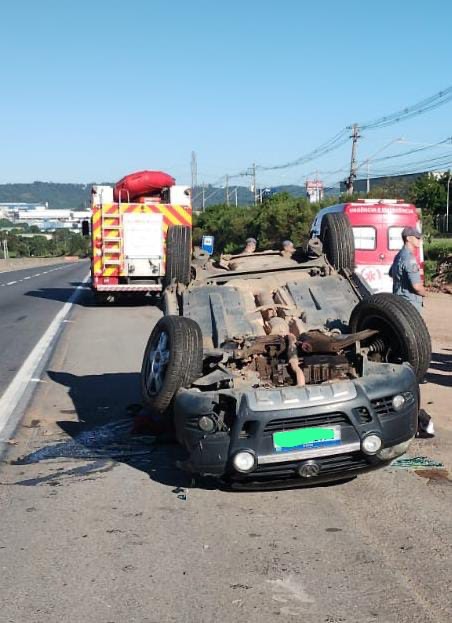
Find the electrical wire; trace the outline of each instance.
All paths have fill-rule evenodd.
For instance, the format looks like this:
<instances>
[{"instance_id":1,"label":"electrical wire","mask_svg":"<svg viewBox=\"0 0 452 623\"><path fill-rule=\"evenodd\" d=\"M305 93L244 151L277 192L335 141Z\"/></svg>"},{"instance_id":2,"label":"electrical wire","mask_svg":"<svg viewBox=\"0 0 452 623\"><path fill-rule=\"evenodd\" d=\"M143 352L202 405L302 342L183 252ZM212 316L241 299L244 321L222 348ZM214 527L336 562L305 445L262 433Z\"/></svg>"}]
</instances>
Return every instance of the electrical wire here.
<instances>
[{"instance_id":1,"label":"electrical wire","mask_svg":"<svg viewBox=\"0 0 452 623\"><path fill-rule=\"evenodd\" d=\"M452 86L448 87L448 88L420 101L415 104L404 108L388 115L380 117L369 122L359 124L360 130L366 130L386 127L404 121L413 117L435 109L443 105L452 100Z\"/></svg>"}]
</instances>

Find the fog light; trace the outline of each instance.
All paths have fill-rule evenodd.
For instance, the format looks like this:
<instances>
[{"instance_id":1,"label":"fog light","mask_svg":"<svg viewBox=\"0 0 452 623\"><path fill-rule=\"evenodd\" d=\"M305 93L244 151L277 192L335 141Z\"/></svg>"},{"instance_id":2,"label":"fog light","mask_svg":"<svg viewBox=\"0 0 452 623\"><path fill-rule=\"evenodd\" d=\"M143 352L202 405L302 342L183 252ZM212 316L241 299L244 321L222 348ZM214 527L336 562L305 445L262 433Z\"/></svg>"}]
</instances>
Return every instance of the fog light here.
<instances>
[{"instance_id":1,"label":"fog light","mask_svg":"<svg viewBox=\"0 0 452 623\"><path fill-rule=\"evenodd\" d=\"M361 443L362 450L367 454L372 455L377 453L380 449L382 445L382 440L378 435L374 434L370 434L363 439Z\"/></svg>"},{"instance_id":2,"label":"fog light","mask_svg":"<svg viewBox=\"0 0 452 623\"><path fill-rule=\"evenodd\" d=\"M381 449L377 454L378 458L382 460L392 460L404 454L408 449L413 439L409 439L409 440L393 446Z\"/></svg>"},{"instance_id":3,"label":"fog light","mask_svg":"<svg viewBox=\"0 0 452 623\"><path fill-rule=\"evenodd\" d=\"M212 433L216 428L216 424L215 421L210 417L205 415L201 417L200 417L198 421L198 425L200 429L204 432L208 433Z\"/></svg>"},{"instance_id":4,"label":"fog light","mask_svg":"<svg viewBox=\"0 0 452 623\"><path fill-rule=\"evenodd\" d=\"M233 458L233 465L236 470L240 472L245 473L252 471L254 468L256 463L254 454L248 451L239 451Z\"/></svg>"},{"instance_id":5,"label":"fog light","mask_svg":"<svg viewBox=\"0 0 452 623\"><path fill-rule=\"evenodd\" d=\"M406 399L404 395L400 394L399 395L395 395L392 400L392 406L395 411L397 411L401 410L404 406L406 402Z\"/></svg>"}]
</instances>

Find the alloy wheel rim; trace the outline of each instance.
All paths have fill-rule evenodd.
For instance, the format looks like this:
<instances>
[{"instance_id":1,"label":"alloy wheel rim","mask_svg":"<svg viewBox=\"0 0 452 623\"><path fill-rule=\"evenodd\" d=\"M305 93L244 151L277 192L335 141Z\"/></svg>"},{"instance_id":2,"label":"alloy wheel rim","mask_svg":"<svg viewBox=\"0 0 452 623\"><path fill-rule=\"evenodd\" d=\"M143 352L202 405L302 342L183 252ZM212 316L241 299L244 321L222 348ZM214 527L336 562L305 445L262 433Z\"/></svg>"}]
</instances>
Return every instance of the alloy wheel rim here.
<instances>
[{"instance_id":1,"label":"alloy wheel rim","mask_svg":"<svg viewBox=\"0 0 452 623\"><path fill-rule=\"evenodd\" d=\"M170 352L169 347L169 338L167 332L160 332L157 342L153 346L148 355L146 375L146 387L149 395L156 395L160 392L163 385L169 361Z\"/></svg>"}]
</instances>

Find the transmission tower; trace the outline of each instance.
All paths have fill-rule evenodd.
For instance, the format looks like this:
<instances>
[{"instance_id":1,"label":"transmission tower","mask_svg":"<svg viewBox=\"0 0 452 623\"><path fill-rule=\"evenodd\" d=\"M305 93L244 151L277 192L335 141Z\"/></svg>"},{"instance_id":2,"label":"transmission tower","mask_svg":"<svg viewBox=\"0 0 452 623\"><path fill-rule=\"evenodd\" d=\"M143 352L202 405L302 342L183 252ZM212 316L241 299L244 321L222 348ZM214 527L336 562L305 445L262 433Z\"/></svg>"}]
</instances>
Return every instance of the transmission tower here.
<instances>
[{"instance_id":1,"label":"transmission tower","mask_svg":"<svg viewBox=\"0 0 452 623\"><path fill-rule=\"evenodd\" d=\"M192 150L191 157L191 183L192 189L196 188L198 184L197 181L197 159L196 152Z\"/></svg>"}]
</instances>

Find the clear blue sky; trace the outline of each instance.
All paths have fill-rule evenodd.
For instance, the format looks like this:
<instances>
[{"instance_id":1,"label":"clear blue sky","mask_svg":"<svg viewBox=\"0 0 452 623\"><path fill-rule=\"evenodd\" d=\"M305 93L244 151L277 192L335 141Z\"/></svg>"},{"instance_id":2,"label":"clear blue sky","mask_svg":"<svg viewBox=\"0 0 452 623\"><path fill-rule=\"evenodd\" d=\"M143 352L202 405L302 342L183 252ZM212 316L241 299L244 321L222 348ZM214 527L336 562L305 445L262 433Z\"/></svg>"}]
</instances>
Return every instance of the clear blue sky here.
<instances>
[{"instance_id":1,"label":"clear blue sky","mask_svg":"<svg viewBox=\"0 0 452 623\"><path fill-rule=\"evenodd\" d=\"M0 50L2 60L1 85L0 183L40 180L81 182L115 180L134 170L158 168L170 172L181 183L190 183L190 151L197 151L199 181L213 182L226 172L238 172L253 163L276 164L290 160L316 147L349 123L369 120L416 102L452 84L451 3L446 0L400 2L383 0L379 2L343 1L304 2L296 0L163 1L159 0L17 0L2 4ZM431 143L452 135L452 102L435 111L387 129L370 132L359 143L359 156L368 156L396 137L419 143ZM303 182L305 175L317 169L322 173L347 166L351 147L347 145L317 162L280 172L260 174L262 184ZM395 145L386 152L408 149L407 145Z\"/></svg>"}]
</instances>

